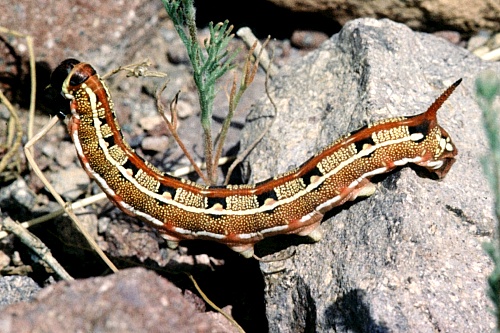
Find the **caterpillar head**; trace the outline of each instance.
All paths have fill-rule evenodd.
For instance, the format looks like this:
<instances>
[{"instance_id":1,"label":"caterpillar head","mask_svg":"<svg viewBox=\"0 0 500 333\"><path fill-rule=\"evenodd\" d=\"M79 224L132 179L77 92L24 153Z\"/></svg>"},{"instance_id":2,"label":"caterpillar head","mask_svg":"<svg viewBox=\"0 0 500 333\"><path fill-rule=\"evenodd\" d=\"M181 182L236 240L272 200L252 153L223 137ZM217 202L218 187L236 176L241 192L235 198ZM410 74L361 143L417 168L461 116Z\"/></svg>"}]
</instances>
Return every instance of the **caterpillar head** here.
<instances>
[{"instance_id":1,"label":"caterpillar head","mask_svg":"<svg viewBox=\"0 0 500 333\"><path fill-rule=\"evenodd\" d=\"M458 151L455 145L452 141L448 133L443 128L438 125L436 125L435 129L428 135L432 136L429 138L435 151L428 152L433 155L426 161L417 164L426 168L431 172L437 175L440 179L446 176L446 175L456 160L455 157L457 155Z\"/></svg>"},{"instance_id":2,"label":"caterpillar head","mask_svg":"<svg viewBox=\"0 0 500 333\"><path fill-rule=\"evenodd\" d=\"M75 59L66 59L59 64L54 70L51 75L50 80L50 84L44 90L45 99L50 103L52 111L56 113L59 118L64 119L70 112L70 110L67 99L65 97L62 93L62 87L64 82L73 68L81 62Z\"/></svg>"}]
</instances>

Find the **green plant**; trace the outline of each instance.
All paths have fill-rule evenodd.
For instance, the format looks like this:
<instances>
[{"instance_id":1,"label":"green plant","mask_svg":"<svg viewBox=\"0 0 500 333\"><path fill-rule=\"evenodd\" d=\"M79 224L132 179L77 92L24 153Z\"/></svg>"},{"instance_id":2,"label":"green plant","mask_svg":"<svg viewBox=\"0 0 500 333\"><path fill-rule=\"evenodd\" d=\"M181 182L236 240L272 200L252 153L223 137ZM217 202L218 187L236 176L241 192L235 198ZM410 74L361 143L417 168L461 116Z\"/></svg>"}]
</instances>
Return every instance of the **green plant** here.
<instances>
[{"instance_id":1,"label":"green plant","mask_svg":"<svg viewBox=\"0 0 500 333\"><path fill-rule=\"evenodd\" d=\"M215 24L209 23L210 38L203 42L203 48L198 42L195 20L194 0L162 0L165 8L172 21L177 32L186 47L193 70L194 81L198 90L201 113L201 125L203 130L205 157L207 168L207 177L200 176L210 184L214 184L216 180L216 172L217 162L221 155L224 141L233 115L241 96L254 78L257 68L257 61L252 64L251 57L247 57L239 86L235 76L229 96L229 111L224 122L215 147L211 132L212 122L213 103L216 93L216 83L222 76L235 67L234 60L240 50L228 52L228 45L233 37L231 33L233 28L227 21ZM175 114L175 106L171 111Z\"/></svg>"},{"instance_id":2,"label":"green plant","mask_svg":"<svg viewBox=\"0 0 500 333\"><path fill-rule=\"evenodd\" d=\"M486 71L479 76L476 81L476 92L478 104L482 110L483 123L487 136L489 147L489 154L482 159L483 168L494 193L494 209L497 220L497 238L500 234L500 129L500 107L494 105L494 101L500 94L500 77L495 73L490 71ZM497 332L500 332L500 239L494 242L484 244L484 248L494 262L494 269L488 279L488 295L492 301L495 307L495 313L497 320Z\"/></svg>"}]
</instances>

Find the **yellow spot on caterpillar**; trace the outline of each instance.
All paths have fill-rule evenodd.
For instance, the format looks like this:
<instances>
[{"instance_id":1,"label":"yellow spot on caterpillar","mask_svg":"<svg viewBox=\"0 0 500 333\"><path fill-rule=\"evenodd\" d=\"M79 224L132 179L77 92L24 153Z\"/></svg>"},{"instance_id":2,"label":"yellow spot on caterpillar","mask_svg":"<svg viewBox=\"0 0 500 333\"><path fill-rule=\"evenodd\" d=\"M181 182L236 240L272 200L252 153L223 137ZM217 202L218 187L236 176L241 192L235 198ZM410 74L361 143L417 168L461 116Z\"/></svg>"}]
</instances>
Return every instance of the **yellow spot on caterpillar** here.
<instances>
[{"instance_id":1,"label":"yellow spot on caterpillar","mask_svg":"<svg viewBox=\"0 0 500 333\"><path fill-rule=\"evenodd\" d=\"M217 211L222 211L224 210L223 206L219 203L217 203L213 205L212 208L213 209Z\"/></svg>"},{"instance_id":2,"label":"yellow spot on caterpillar","mask_svg":"<svg viewBox=\"0 0 500 333\"><path fill-rule=\"evenodd\" d=\"M447 151L453 151L454 149L453 145L451 143L447 143L445 148L446 148Z\"/></svg>"},{"instance_id":3,"label":"yellow spot on caterpillar","mask_svg":"<svg viewBox=\"0 0 500 333\"><path fill-rule=\"evenodd\" d=\"M107 124L102 124L99 129L101 133L103 138L106 138L112 136L113 134L111 127Z\"/></svg>"},{"instance_id":4,"label":"yellow spot on caterpillar","mask_svg":"<svg viewBox=\"0 0 500 333\"><path fill-rule=\"evenodd\" d=\"M172 197L171 193L167 192L163 192L162 195L162 197L166 198L167 200L171 200L172 198Z\"/></svg>"},{"instance_id":5,"label":"yellow spot on caterpillar","mask_svg":"<svg viewBox=\"0 0 500 333\"><path fill-rule=\"evenodd\" d=\"M267 198L264 202L264 206L268 205L269 206L274 204L275 202L276 204L276 200L275 200L271 198Z\"/></svg>"},{"instance_id":6,"label":"yellow spot on caterpillar","mask_svg":"<svg viewBox=\"0 0 500 333\"><path fill-rule=\"evenodd\" d=\"M371 144L365 143L362 148L362 150L369 150L372 146Z\"/></svg>"},{"instance_id":7,"label":"yellow spot on caterpillar","mask_svg":"<svg viewBox=\"0 0 500 333\"><path fill-rule=\"evenodd\" d=\"M321 180L321 177L316 175L314 175L310 177L310 182L312 183L316 183Z\"/></svg>"},{"instance_id":8,"label":"yellow spot on caterpillar","mask_svg":"<svg viewBox=\"0 0 500 333\"><path fill-rule=\"evenodd\" d=\"M114 161L120 165L124 165L127 162L128 158L126 154L123 150L122 148L117 145L114 145L108 149L108 152L110 156Z\"/></svg>"},{"instance_id":9,"label":"yellow spot on caterpillar","mask_svg":"<svg viewBox=\"0 0 500 333\"><path fill-rule=\"evenodd\" d=\"M133 170L131 169L127 169L125 170L129 176L133 176Z\"/></svg>"},{"instance_id":10,"label":"yellow spot on caterpillar","mask_svg":"<svg viewBox=\"0 0 500 333\"><path fill-rule=\"evenodd\" d=\"M439 145L441 149L441 151L444 150L447 144L446 140L443 138L441 138L439 142Z\"/></svg>"},{"instance_id":11,"label":"yellow spot on caterpillar","mask_svg":"<svg viewBox=\"0 0 500 333\"><path fill-rule=\"evenodd\" d=\"M423 139L424 137L425 136L421 133L414 133L410 135L410 139L413 141L419 141Z\"/></svg>"}]
</instances>

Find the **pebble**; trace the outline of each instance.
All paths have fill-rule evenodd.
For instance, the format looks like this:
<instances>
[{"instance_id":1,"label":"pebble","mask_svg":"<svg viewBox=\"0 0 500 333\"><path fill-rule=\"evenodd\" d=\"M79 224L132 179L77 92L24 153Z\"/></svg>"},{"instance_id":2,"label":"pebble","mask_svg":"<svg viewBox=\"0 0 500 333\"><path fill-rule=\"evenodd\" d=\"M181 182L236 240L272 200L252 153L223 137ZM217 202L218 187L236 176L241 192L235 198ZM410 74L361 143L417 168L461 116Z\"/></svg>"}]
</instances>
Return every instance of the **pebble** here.
<instances>
[{"instance_id":1,"label":"pebble","mask_svg":"<svg viewBox=\"0 0 500 333\"><path fill-rule=\"evenodd\" d=\"M4 120L8 120L10 117L10 113L6 106L2 104L0 104L0 119L6 121Z\"/></svg>"},{"instance_id":2,"label":"pebble","mask_svg":"<svg viewBox=\"0 0 500 333\"><path fill-rule=\"evenodd\" d=\"M1 251L0 252L0 270L2 270L9 265L11 261L10 256L8 256L5 252Z\"/></svg>"},{"instance_id":3,"label":"pebble","mask_svg":"<svg viewBox=\"0 0 500 333\"><path fill-rule=\"evenodd\" d=\"M25 276L6 276L0 278L0 306L3 306L20 302L26 301L31 301L35 296L41 289L35 281L29 277Z\"/></svg>"},{"instance_id":4,"label":"pebble","mask_svg":"<svg viewBox=\"0 0 500 333\"><path fill-rule=\"evenodd\" d=\"M318 47L325 41L328 39L328 35L322 32L317 31L299 30L295 30L291 37L291 43L295 46L300 49L314 49Z\"/></svg>"},{"instance_id":5,"label":"pebble","mask_svg":"<svg viewBox=\"0 0 500 333\"><path fill-rule=\"evenodd\" d=\"M142 117L139 121L139 125L144 131L149 132L153 131L157 127L162 127L160 126L166 127L165 121L162 116L158 115L153 115L155 116Z\"/></svg>"},{"instance_id":6,"label":"pebble","mask_svg":"<svg viewBox=\"0 0 500 333\"><path fill-rule=\"evenodd\" d=\"M468 42L467 48L469 51L473 51L486 44L490 37L491 37L491 33L483 30L483 31L478 32L476 35L471 37Z\"/></svg>"},{"instance_id":7,"label":"pebble","mask_svg":"<svg viewBox=\"0 0 500 333\"><path fill-rule=\"evenodd\" d=\"M195 113L195 109L194 109L192 104L182 100L179 100L177 104L177 112L178 118L183 119L187 118L191 116Z\"/></svg>"},{"instance_id":8,"label":"pebble","mask_svg":"<svg viewBox=\"0 0 500 333\"><path fill-rule=\"evenodd\" d=\"M179 40L180 41L175 41L171 44L169 46L167 52L167 58L170 63L178 65L179 64L189 64L190 62L188 54L186 49L183 43Z\"/></svg>"},{"instance_id":9,"label":"pebble","mask_svg":"<svg viewBox=\"0 0 500 333\"><path fill-rule=\"evenodd\" d=\"M162 152L166 151L169 145L169 138L166 136L157 136L153 137L147 137L142 140L141 145L142 149L144 150L156 152Z\"/></svg>"},{"instance_id":10,"label":"pebble","mask_svg":"<svg viewBox=\"0 0 500 333\"><path fill-rule=\"evenodd\" d=\"M21 207L25 209L31 210L34 206L36 202L36 196L31 190L28 186L24 179L20 178L6 186L0 188L0 208L4 207L12 210L13 208L17 207Z\"/></svg>"},{"instance_id":11,"label":"pebble","mask_svg":"<svg viewBox=\"0 0 500 333\"><path fill-rule=\"evenodd\" d=\"M499 48L500 46L500 32L498 33L496 33L491 39L491 44L492 48Z\"/></svg>"},{"instance_id":12,"label":"pebble","mask_svg":"<svg viewBox=\"0 0 500 333\"><path fill-rule=\"evenodd\" d=\"M160 115L152 116L143 118L139 120L140 125L142 129L146 132L148 136L152 136L156 137L163 136L170 136L170 132L166 122ZM143 140L142 137L145 135L141 135L141 141Z\"/></svg>"},{"instance_id":13,"label":"pebble","mask_svg":"<svg viewBox=\"0 0 500 333\"><path fill-rule=\"evenodd\" d=\"M42 154L50 158L55 157L57 150L55 146L55 145L50 144L46 144L41 147L41 150Z\"/></svg>"},{"instance_id":14,"label":"pebble","mask_svg":"<svg viewBox=\"0 0 500 333\"><path fill-rule=\"evenodd\" d=\"M500 61L500 32L494 33L490 31L481 30L475 35L470 38L467 43L467 50L486 61Z\"/></svg>"},{"instance_id":15,"label":"pebble","mask_svg":"<svg viewBox=\"0 0 500 333\"><path fill-rule=\"evenodd\" d=\"M60 143L59 148L54 157L59 165L65 168L69 167L71 165L75 162L76 158L76 153L75 148L73 143L66 141L64 141Z\"/></svg>"},{"instance_id":16,"label":"pebble","mask_svg":"<svg viewBox=\"0 0 500 333\"><path fill-rule=\"evenodd\" d=\"M449 41L451 43L457 45L459 44L461 40L461 36L459 32L455 31L445 30L441 31L438 31L433 33L433 35L437 36Z\"/></svg>"},{"instance_id":17,"label":"pebble","mask_svg":"<svg viewBox=\"0 0 500 333\"><path fill-rule=\"evenodd\" d=\"M74 165L73 167L56 172L51 174L49 179L52 185L59 195L60 195L67 201L73 201L77 200L80 196L86 192L88 187L89 182L89 178L86 172L80 166Z\"/></svg>"}]
</instances>

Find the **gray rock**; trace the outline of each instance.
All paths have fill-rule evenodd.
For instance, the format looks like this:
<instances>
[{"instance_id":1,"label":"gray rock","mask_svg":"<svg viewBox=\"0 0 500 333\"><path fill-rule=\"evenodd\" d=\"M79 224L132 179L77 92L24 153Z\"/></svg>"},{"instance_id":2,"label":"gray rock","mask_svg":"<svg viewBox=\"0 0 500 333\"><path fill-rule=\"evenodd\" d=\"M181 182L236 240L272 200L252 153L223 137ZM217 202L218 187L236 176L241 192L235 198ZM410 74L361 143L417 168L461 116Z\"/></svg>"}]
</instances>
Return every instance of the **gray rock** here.
<instances>
[{"instance_id":1,"label":"gray rock","mask_svg":"<svg viewBox=\"0 0 500 333\"><path fill-rule=\"evenodd\" d=\"M486 153L485 138L481 123L481 114L474 97L474 80L481 70L490 68L500 73L500 64L483 62L465 50L431 35L413 32L405 26L387 20L361 19L347 23L341 32L302 59L283 68L280 75L273 80L271 90L279 112L270 130L248 158L252 182L262 180L299 165L320 148L347 132L355 130L368 122L392 116L413 115L425 111L442 91L457 79L463 78L463 82L441 109L438 116L441 125L450 133L459 151L458 159L446 178L440 182L418 176L410 167L383 177L377 183L378 191L371 197L336 210L322 224L324 238L316 244L291 236L267 240L256 246L257 253L266 254L266 244L285 249L295 244L296 254L287 260L261 264L266 284L265 297L270 332L489 332L494 326L494 319L488 309L491 305L486 295L486 276L493 268L480 243L490 240L494 226L492 196L478 159ZM257 104L248 117L243 136L243 149L259 134L274 111L268 100Z\"/></svg>"},{"instance_id":2,"label":"gray rock","mask_svg":"<svg viewBox=\"0 0 500 333\"><path fill-rule=\"evenodd\" d=\"M79 165L76 164L68 168L60 170L51 174L49 178L51 183L56 191L67 201L74 201L78 199L81 195L87 191L88 186L89 178L87 174L83 168Z\"/></svg>"},{"instance_id":3,"label":"gray rock","mask_svg":"<svg viewBox=\"0 0 500 333\"><path fill-rule=\"evenodd\" d=\"M24 276L5 276L0 278L0 308L4 307L4 306L24 301L31 301L36 294L41 288L30 277Z\"/></svg>"},{"instance_id":4,"label":"gray rock","mask_svg":"<svg viewBox=\"0 0 500 333\"><path fill-rule=\"evenodd\" d=\"M31 210L35 204L36 200L36 196L31 190L28 186L24 179L19 178L7 186L0 188L0 208L3 208L7 210L13 210L18 209L27 210Z\"/></svg>"},{"instance_id":5,"label":"gray rock","mask_svg":"<svg viewBox=\"0 0 500 333\"><path fill-rule=\"evenodd\" d=\"M152 137L147 137L142 140L141 145L142 149L155 152L165 152L167 149L169 145L169 140L167 136L154 136Z\"/></svg>"}]
</instances>

